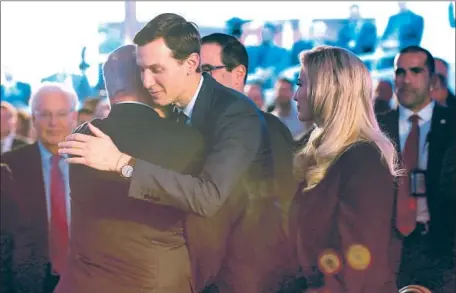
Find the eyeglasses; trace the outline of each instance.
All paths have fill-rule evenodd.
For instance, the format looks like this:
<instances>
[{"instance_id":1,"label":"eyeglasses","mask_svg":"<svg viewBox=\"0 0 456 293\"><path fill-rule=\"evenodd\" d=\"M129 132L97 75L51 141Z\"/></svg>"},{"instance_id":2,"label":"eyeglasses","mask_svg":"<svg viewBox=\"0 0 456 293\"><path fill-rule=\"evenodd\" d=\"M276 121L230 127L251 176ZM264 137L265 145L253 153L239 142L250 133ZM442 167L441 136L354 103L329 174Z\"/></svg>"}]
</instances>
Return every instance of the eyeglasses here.
<instances>
[{"instance_id":1,"label":"eyeglasses","mask_svg":"<svg viewBox=\"0 0 456 293\"><path fill-rule=\"evenodd\" d=\"M228 67L223 65L216 66L208 64L203 64L201 67L202 71L208 73L212 75L212 71Z\"/></svg>"},{"instance_id":2,"label":"eyeglasses","mask_svg":"<svg viewBox=\"0 0 456 293\"><path fill-rule=\"evenodd\" d=\"M63 120L67 118L72 112L70 111L62 111L55 113L53 113L46 111L41 112L39 111L34 112L34 113L39 119L49 121L53 117L57 120Z\"/></svg>"}]
</instances>

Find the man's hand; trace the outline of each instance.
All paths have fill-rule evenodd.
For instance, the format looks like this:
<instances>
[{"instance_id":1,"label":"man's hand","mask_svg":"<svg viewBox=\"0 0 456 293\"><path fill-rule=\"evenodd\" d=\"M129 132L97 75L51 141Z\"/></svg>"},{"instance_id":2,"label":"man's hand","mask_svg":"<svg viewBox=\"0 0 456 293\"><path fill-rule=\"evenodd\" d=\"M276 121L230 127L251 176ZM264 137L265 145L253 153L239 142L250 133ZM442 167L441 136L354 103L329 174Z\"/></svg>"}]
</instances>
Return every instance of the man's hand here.
<instances>
[{"instance_id":1,"label":"man's hand","mask_svg":"<svg viewBox=\"0 0 456 293\"><path fill-rule=\"evenodd\" d=\"M64 155L64 154L76 156L71 158L66 159L68 163L75 164L82 164L95 169L103 171L114 171L119 172L122 166L120 162L128 161L129 156L121 153L109 137L96 127L89 123L88 125L90 130L95 136L86 135L77 133L69 135L64 142L59 143L59 154Z\"/></svg>"}]
</instances>

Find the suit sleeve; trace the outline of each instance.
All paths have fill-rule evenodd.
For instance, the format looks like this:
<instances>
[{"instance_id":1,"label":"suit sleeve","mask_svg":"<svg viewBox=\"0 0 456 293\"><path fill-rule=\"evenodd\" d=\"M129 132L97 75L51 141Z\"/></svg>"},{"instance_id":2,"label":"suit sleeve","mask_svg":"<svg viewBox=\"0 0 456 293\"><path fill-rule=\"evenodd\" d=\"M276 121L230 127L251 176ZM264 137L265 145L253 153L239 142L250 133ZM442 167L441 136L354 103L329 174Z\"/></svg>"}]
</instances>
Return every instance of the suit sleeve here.
<instances>
[{"instance_id":1,"label":"suit sleeve","mask_svg":"<svg viewBox=\"0 0 456 293\"><path fill-rule=\"evenodd\" d=\"M239 180L242 174L247 170L254 158L259 148L263 129L259 115L254 109L247 108L243 102L239 101L230 106L217 121L215 126L214 141L209 151L201 173L197 176L184 175L141 160L137 160L134 170L129 192L129 196L137 199L149 201L156 204L169 205L204 216L214 215L225 201Z\"/></svg>"},{"instance_id":2,"label":"suit sleeve","mask_svg":"<svg viewBox=\"0 0 456 293\"><path fill-rule=\"evenodd\" d=\"M31 288L34 286L36 278L36 267L29 262L32 258L30 246L31 247L33 241L29 233L32 227L24 204L19 196L16 185L11 172L7 165L1 164L2 186L1 190L2 210L2 219L1 223L2 233L2 237L8 234L11 238L11 245L2 248L6 248L10 258L10 262L6 262L1 265L10 264L11 280L12 292L33 292Z\"/></svg>"},{"instance_id":3,"label":"suit sleeve","mask_svg":"<svg viewBox=\"0 0 456 293\"><path fill-rule=\"evenodd\" d=\"M342 174L338 192L339 196L331 221L334 230L329 234L331 238L329 248L334 249L341 260L340 271L333 275L325 277L325 288L331 292L348 292L352 293L373 292L389 292L394 286L394 278L389 270L388 262L389 258L391 230L391 223L393 215L393 205L394 201L393 180L387 168L381 163L379 154L373 147L359 147L342 159L339 168Z\"/></svg>"}]
</instances>

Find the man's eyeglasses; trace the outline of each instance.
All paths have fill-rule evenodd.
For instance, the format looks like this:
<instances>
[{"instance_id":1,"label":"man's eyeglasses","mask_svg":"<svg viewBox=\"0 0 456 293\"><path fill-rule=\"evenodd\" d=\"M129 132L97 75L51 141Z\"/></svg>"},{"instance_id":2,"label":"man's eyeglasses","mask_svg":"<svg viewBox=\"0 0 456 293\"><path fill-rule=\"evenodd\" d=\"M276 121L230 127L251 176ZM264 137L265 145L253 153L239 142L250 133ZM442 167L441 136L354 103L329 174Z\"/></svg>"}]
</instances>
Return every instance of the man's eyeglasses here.
<instances>
[{"instance_id":1,"label":"man's eyeglasses","mask_svg":"<svg viewBox=\"0 0 456 293\"><path fill-rule=\"evenodd\" d=\"M48 112L46 111L41 112L39 111L34 112L34 113L39 119L47 121L51 120L53 116L56 119L61 121L62 120L66 119L72 112L70 111L62 111L55 113Z\"/></svg>"},{"instance_id":2,"label":"man's eyeglasses","mask_svg":"<svg viewBox=\"0 0 456 293\"><path fill-rule=\"evenodd\" d=\"M216 66L208 64L204 64L201 66L202 72L206 72L210 74L212 74L212 71L224 68L226 68L226 66L222 65Z\"/></svg>"}]
</instances>

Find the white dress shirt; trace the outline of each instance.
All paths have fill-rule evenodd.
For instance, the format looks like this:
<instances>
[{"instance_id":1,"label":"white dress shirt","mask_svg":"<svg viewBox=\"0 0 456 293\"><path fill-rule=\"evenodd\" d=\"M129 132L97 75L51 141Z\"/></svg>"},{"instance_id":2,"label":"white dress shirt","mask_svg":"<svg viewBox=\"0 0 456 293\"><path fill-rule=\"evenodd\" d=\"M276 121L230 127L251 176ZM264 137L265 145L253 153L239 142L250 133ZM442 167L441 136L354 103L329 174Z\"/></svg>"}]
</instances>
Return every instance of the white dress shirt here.
<instances>
[{"instance_id":1,"label":"white dress shirt","mask_svg":"<svg viewBox=\"0 0 456 293\"><path fill-rule=\"evenodd\" d=\"M192 98L186 107L182 109L179 108L179 111L183 111L183 112L188 118L186 124L191 124L191 119L193 111L194 106L200 91L203 83L204 78L202 75L198 86Z\"/></svg>"},{"instance_id":2,"label":"white dress shirt","mask_svg":"<svg viewBox=\"0 0 456 293\"><path fill-rule=\"evenodd\" d=\"M15 135L14 133L10 133L9 135L2 140L1 141L1 153L4 153L9 151L13 148L12 147L14 141Z\"/></svg>"},{"instance_id":3,"label":"white dress shirt","mask_svg":"<svg viewBox=\"0 0 456 293\"><path fill-rule=\"evenodd\" d=\"M419 153L418 168L425 171L427 169L428 157L428 137L431 127L431 123L433 111L435 103L433 100L432 102L422 109L417 113L414 113L410 110L400 105L398 106L399 114L399 130L400 148L402 153L407 138L411 129L411 122L407 119L414 114L418 115L420 119L418 123L420 132L419 139ZM417 197L417 222L421 223L425 223L429 222L430 218L426 197Z\"/></svg>"},{"instance_id":4,"label":"white dress shirt","mask_svg":"<svg viewBox=\"0 0 456 293\"><path fill-rule=\"evenodd\" d=\"M53 155L43 146L41 142L38 142L39 149L41 157L42 164L43 178L45 190L46 202L48 221L50 224L51 212L51 198L50 191L51 171L52 165L51 160ZM68 226L70 223L71 214L70 197L69 174L69 166L67 162L62 158L59 162L59 166L63 176L64 180L66 201L66 206L67 218Z\"/></svg>"}]
</instances>

